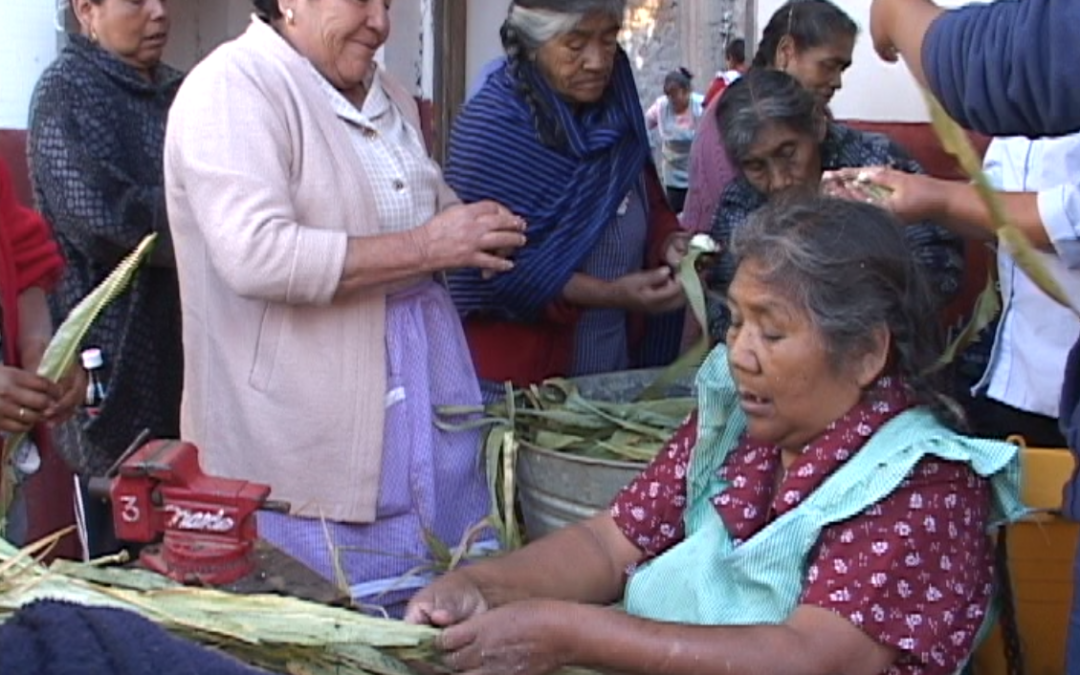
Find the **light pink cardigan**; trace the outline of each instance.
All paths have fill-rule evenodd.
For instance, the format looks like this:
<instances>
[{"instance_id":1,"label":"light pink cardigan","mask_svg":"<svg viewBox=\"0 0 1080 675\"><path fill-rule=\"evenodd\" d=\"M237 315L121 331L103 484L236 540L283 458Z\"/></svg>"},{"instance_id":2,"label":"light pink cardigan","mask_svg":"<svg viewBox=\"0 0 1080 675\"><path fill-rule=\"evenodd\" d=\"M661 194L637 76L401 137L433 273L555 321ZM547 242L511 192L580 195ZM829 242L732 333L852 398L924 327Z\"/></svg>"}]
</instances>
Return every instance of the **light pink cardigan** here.
<instances>
[{"instance_id":1,"label":"light pink cardigan","mask_svg":"<svg viewBox=\"0 0 1080 675\"><path fill-rule=\"evenodd\" d=\"M216 49L187 76L169 116L165 153L166 193L181 288L185 358L182 434L201 448L205 470L214 474L269 483L275 498L292 502L294 514L347 522L374 521L381 468L386 384L385 361L385 289L335 299L349 239L379 232L373 192L346 130L304 60L270 27L256 19L242 36ZM382 85L406 118L418 131L419 120L414 99L383 73ZM457 201L443 184L439 208Z\"/></svg>"}]
</instances>

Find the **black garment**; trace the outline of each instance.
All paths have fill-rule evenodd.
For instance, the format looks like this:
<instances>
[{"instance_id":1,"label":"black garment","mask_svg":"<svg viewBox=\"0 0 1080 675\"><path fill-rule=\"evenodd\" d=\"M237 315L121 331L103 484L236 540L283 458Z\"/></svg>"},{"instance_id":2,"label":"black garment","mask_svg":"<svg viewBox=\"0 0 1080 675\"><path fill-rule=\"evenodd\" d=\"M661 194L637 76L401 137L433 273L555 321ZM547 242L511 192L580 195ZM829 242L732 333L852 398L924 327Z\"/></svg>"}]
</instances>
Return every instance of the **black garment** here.
<instances>
[{"instance_id":1,"label":"black garment","mask_svg":"<svg viewBox=\"0 0 1080 675\"><path fill-rule=\"evenodd\" d=\"M179 411L182 382L181 316L178 285L166 214L163 173L164 137L167 113L181 82L181 73L159 65L151 83L134 69L85 38L75 35L38 82L31 105L29 144L31 175L38 207L52 226L67 262L66 272L51 301L55 321L61 321L148 233L157 232L160 238L152 261L138 272L133 284L99 316L83 345L101 347L106 363L104 377L108 395L96 419L80 418L83 432L61 444L60 452L79 473L97 473L105 470L144 427L157 437L176 437L179 433Z\"/></svg>"},{"instance_id":2,"label":"black garment","mask_svg":"<svg viewBox=\"0 0 1080 675\"><path fill-rule=\"evenodd\" d=\"M6 675L268 675L228 656L173 636L155 624L134 613L112 608L94 608L56 601L39 601L22 608L0 627L0 670Z\"/></svg>"},{"instance_id":3,"label":"black garment","mask_svg":"<svg viewBox=\"0 0 1080 675\"><path fill-rule=\"evenodd\" d=\"M1067 448L1066 442L1057 419L1017 409L997 401L981 396L970 400L965 407L971 429L976 435L992 438L1005 439L1011 436L1022 436L1027 444L1032 447L1049 448Z\"/></svg>"},{"instance_id":4,"label":"black garment","mask_svg":"<svg viewBox=\"0 0 1080 675\"><path fill-rule=\"evenodd\" d=\"M674 213L681 214L684 210L685 203L688 192L688 188L679 188L666 185L665 190L668 202Z\"/></svg>"}]
</instances>

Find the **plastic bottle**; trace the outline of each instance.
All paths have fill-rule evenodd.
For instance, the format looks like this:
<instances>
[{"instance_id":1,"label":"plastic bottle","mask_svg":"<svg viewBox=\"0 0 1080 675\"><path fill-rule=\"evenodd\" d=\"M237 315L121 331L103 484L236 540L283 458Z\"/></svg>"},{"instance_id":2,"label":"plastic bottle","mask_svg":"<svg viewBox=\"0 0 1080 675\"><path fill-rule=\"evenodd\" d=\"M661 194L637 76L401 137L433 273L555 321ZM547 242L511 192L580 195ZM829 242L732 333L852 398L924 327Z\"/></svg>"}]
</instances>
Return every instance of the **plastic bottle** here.
<instances>
[{"instance_id":1,"label":"plastic bottle","mask_svg":"<svg viewBox=\"0 0 1080 675\"><path fill-rule=\"evenodd\" d=\"M106 391L102 377L102 370L104 362L101 350L97 348L88 348L81 353L81 361L88 377L84 408L89 416L95 417L98 413L106 395Z\"/></svg>"}]
</instances>

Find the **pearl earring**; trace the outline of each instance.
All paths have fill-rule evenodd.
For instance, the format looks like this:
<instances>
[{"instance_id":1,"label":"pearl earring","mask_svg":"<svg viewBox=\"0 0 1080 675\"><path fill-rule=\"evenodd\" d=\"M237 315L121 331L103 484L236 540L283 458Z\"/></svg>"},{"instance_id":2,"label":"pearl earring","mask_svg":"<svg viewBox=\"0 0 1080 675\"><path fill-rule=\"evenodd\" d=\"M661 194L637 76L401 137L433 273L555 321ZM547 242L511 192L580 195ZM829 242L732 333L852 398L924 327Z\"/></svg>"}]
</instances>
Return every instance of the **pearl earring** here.
<instances>
[{"instance_id":1,"label":"pearl earring","mask_svg":"<svg viewBox=\"0 0 1080 675\"><path fill-rule=\"evenodd\" d=\"M285 9L285 17L287 25L295 25L295 11L291 8Z\"/></svg>"}]
</instances>

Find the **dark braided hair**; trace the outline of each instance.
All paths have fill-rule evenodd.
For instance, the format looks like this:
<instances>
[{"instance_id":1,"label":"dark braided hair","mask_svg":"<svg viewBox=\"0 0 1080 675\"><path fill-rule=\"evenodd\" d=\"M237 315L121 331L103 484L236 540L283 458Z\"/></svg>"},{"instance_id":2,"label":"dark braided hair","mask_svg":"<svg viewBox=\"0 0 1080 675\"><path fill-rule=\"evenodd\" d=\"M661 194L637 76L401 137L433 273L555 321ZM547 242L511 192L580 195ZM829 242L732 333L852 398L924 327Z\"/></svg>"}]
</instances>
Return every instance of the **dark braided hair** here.
<instances>
[{"instance_id":1,"label":"dark braided hair","mask_svg":"<svg viewBox=\"0 0 1080 675\"><path fill-rule=\"evenodd\" d=\"M283 15L281 11L277 0L252 0L255 9L255 13L262 21L269 22L282 19Z\"/></svg>"},{"instance_id":2,"label":"dark braided hair","mask_svg":"<svg viewBox=\"0 0 1080 675\"><path fill-rule=\"evenodd\" d=\"M526 102L531 112L539 141L548 147L562 148L566 141L566 132L548 102L536 92L538 74L535 62L535 54L544 42L570 30L586 14L597 12L613 14L621 21L625 10L626 0L514 0L510 5L508 15L500 30L500 36L507 58L509 71L516 85L516 90ZM556 15L554 19L558 21L560 14L566 26L564 30L553 35L541 35L529 34L516 10L520 8L526 10L540 10Z\"/></svg>"},{"instance_id":3,"label":"dark braided hair","mask_svg":"<svg viewBox=\"0 0 1080 675\"><path fill-rule=\"evenodd\" d=\"M752 215L743 227L736 229L731 245L737 266L750 259L762 266L764 282L774 286L803 307L822 336L832 362L838 368L870 351L875 330L885 326L891 337L889 371L901 376L919 403L933 410L942 422L960 431L966 426L959 406L941 393L932 371L945 347L932 292L904 237L902 225L889 213L872 205L803 193L775 198Z\"/></svg>"},{"instance_id":4,"label":"dark braided hair","mask_svg":"<svg viewBox=\"0 0 1080 675\"><path fill-rule=\"evenodd\" d=\"M828 44L839 37L855 37L858 33L858 26L843 10L828 0L789 0L774 13L764 30L752 66L775 68L776 51L783 37L790 36L797 50L801 51Z\"/></svg>"}]
</instances>

